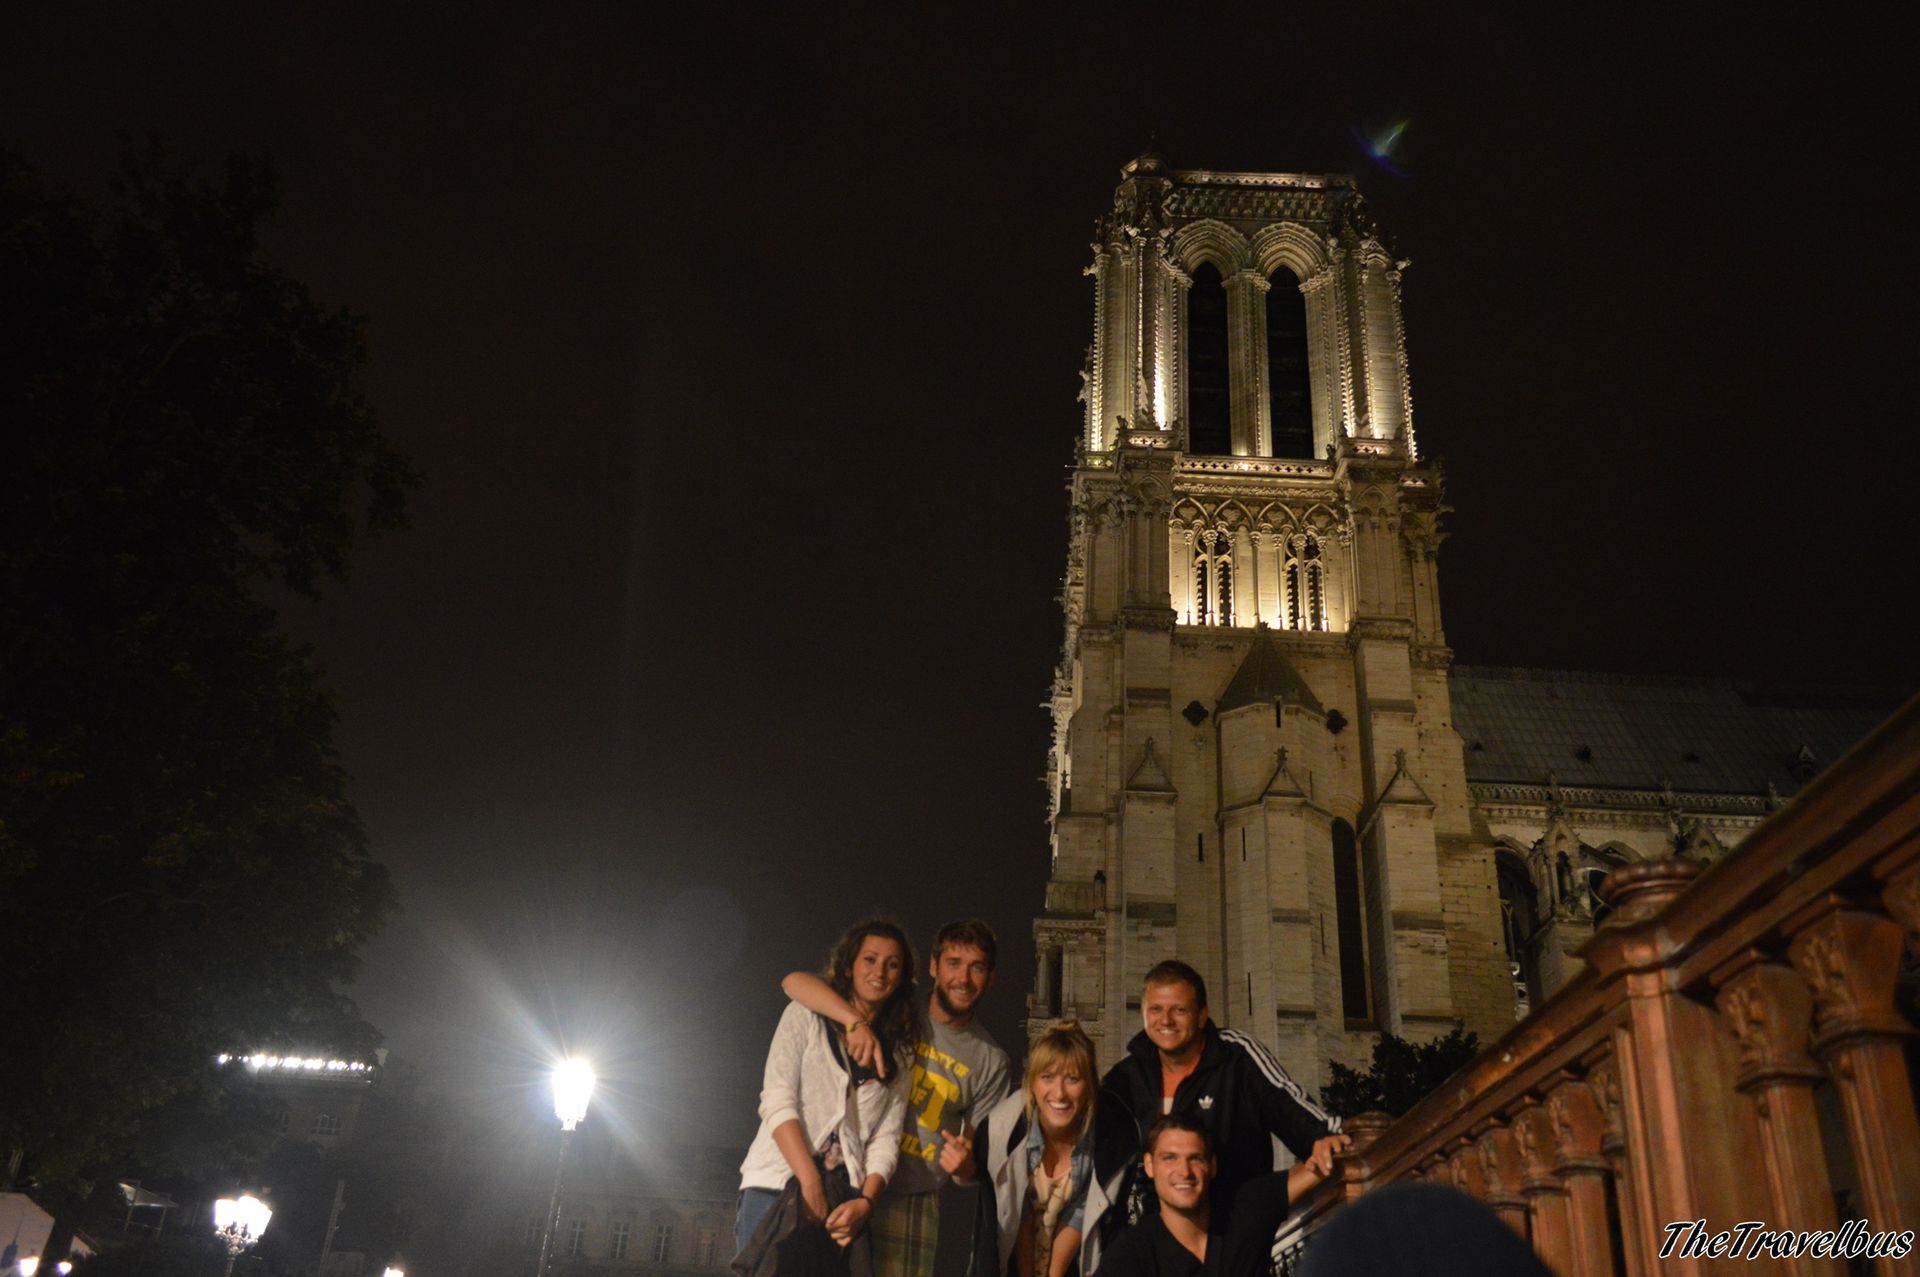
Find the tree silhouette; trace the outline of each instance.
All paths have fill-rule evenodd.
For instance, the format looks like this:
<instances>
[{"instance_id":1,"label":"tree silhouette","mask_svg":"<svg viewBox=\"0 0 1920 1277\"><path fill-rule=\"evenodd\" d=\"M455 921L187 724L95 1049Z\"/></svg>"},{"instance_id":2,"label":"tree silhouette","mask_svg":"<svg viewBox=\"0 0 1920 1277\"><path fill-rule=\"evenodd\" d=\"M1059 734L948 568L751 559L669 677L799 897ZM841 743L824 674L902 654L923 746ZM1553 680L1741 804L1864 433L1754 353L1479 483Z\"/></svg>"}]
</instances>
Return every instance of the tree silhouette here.
<instances>
[{"instance_id":1,"label":"tree silhouette","mask_svg":"<svg viewBox=\"0 0 1920 1277\"><path fill-rule=\"evenodd\" d=\"M1345 1118L1372 1110L1400 1117L1478 1054L1477 1036L1457 1028L1443 1036L1418 1045L1384 1032L1374 1046L1369 1070L1365 1074L1336 1062L1331 1063L1332 1082L1322 1089L1322 1101L1328 1111Z\"/></svg>"},{"instance_id":2,"label":"tree silhouette","mask_svg":"<svg viewBox=\"0 0 1920 1277\"><path fill-rule=\"evenodd\" d=\"M76 1184L126 1154L146 1117L204 1086L216 1052L280 1045L370 1048L373 1034L338 991L391 901L387 875L370 857L332 742L335 714L310 652L286 640L262 594L281 587L309 595L343 570L359 533L397 526L412 471L382 439L357 386L365 351L360 319L322 306L264 258L257 231L277 202L277 180L264 158L234 156L212 177L153 143L125 144L119 172L95 199L56 189L17 153L0 155L0 725L0 1024L0 1147L22 1150L42 1188Z\"/></svg>"}]
</instances>

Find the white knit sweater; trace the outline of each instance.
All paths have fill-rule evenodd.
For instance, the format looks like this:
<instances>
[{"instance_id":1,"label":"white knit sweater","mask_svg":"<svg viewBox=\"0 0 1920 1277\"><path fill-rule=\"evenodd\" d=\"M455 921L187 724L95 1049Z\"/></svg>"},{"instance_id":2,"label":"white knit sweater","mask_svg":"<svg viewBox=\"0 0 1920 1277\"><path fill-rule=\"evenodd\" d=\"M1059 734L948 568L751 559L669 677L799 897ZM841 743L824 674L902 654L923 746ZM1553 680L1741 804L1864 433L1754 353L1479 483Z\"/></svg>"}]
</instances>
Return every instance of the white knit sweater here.
<instances>
[{"instance_id":1,"label":"white knit sweater","mask_svg":"<svg viewBox=\"0 0 1920 1277\"><path fill-rule=\"evenodd\" d=\"M852 1186L858 1192L870 1173L890 1179L896 1165L911 1072L892 1061L887 1082L868 1080L856 1090L857 1115L847 1109L847 1073L834 1056L828 1034L832 1031L821 1017L796 1004L787 1005L768 1051L759 1106L760 1125L741 1168L741 1187L779 1190L792 1173L771 1132L787 1120L800 1120L809 1148L818 1152L836 1130Z\"/></svg>"}]
</instances>

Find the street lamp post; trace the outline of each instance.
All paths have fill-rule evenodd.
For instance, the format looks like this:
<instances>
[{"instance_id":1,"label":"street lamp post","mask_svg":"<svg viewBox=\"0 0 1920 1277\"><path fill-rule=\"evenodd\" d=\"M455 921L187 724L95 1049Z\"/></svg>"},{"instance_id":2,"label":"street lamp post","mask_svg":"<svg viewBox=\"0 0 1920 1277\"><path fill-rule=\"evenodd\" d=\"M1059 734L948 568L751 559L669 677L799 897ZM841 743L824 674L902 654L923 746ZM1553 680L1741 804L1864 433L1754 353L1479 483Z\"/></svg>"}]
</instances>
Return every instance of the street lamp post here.
<instances>
[{"instance_id":1,"label":"street lamp post","mask_svg":"<svg viewBox=\"0 0 1920 1277\"><path fill-rule=\"evenodd\" d=\"M555 1114L561 1124L561 1139L536 1277L547 1277L556 1250L555 1241L559 1220L561 1182L567 1146L573 1132L584 1118L596 1081L592 1068L583 1058L572 1057L563 1061L553 1070L552 1081Z\"/></svg>"},{"instance_id":2,"label":"street lamp post","mask_svg":"<svg viewBox=\"0 0 1920 1277\"><path fill-rule=\"evenodd\" d=\"M270 1207L261 1199L249 1193L236 1198L221 1198L214 1203L214 1218L216 1234L222 1239L228 1254L224 1275L231 1277L238 1256L256 1244L268 1226L273 1213Z\"/></svg>"}]
</instances>

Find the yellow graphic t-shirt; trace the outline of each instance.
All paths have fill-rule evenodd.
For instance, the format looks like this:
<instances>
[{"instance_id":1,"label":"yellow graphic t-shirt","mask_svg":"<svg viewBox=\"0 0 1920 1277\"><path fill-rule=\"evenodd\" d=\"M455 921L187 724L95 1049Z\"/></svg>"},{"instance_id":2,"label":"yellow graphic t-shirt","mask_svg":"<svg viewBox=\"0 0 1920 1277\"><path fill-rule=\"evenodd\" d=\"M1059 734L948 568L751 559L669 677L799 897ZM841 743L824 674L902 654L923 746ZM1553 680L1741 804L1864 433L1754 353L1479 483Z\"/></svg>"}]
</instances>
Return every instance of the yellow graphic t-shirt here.
<instances>
[{"instance_id":1,"label":"yellow graphic t-shirt","mask_svg":"<svg viewBox=\"0 0 1920 1277\"><path fill-rule=\"evenodd\" d=\"M1009 1089L1008 1058L988 1034L973 1023L957 1028L931 1021L924 1027L927 1040L918 1044L898 1164L889 1192L922 1193L938 1188L946 1177L936 1166L943 1133L976 1127L980 1119Z\"/></svg>"}]
</instances>

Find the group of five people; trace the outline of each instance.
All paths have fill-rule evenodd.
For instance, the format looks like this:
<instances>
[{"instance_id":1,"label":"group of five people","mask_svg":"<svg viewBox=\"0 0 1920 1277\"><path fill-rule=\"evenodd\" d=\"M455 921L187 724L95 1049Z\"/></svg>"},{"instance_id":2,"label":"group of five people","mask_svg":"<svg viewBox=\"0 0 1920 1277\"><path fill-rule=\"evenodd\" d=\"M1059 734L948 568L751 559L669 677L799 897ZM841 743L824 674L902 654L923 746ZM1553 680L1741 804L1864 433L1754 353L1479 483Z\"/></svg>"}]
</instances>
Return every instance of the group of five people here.
<instances>
[{"instance_id":1,"label":"group of five people","mask_svg":"<svg viewBox=\"0 0 1920 1277\"><path fill-rule=\"evenodd\" d=\"M921 1001L909 939L891 922L865 921L842 935L821 975L796 971L782 983L789 999L768 1054L756 1136L743 1165L734 1268L746 1277L796 1277L808 1264L793 1238L825 1233L854 1277L931 1277L939 1229L938 1191L944 1182L980 1183L968 1277L1252 1277L1266 1268L1268 1246L1292 1198L1326 1177L1347 1138L1257 1040L1210 1023L1204 979L1187 963L1166 960L1145 973L1141 1002L1143 1025L1122 1059L1098 1083L1094 1047L1078 1025L1059 1023L1034 1041L1016 1089L1006 1054L974 1019L993 980L998 944L988 924L969 918L940 928L927 969L933 988ZM1272 1171L1274 1137L1299 1159L1285 1174Z\"/></svg>"}]
</instances>

